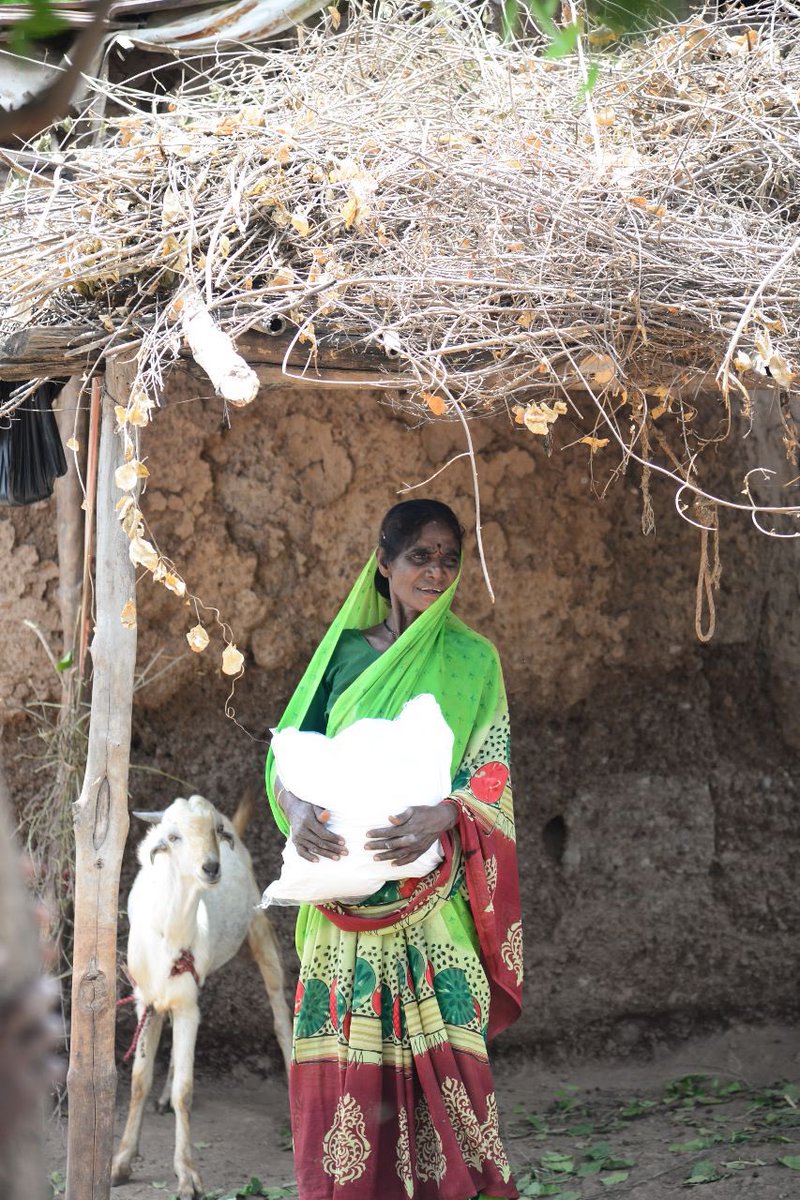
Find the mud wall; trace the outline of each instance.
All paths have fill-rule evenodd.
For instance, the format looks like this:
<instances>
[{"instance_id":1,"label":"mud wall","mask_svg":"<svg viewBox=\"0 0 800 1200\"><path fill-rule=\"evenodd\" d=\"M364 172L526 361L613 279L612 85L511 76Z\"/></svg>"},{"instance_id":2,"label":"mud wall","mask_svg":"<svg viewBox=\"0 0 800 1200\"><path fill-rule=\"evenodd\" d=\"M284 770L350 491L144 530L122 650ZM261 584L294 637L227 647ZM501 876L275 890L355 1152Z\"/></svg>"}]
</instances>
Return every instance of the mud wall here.
<instances>
[{"instance_id":1,"label":"mud wall","mask_svg":"<svg viewBox=\"0 0 800 1200\"><path fill-rule=\"evenodd\" d=\"M638 481L625 475L601 498L602 468L583 447L546 456L539 440L500 418L475 423L488 558L498 601L492 606L481 580L472 543L457 607L461 616L498 643L512 707L514 767L525 914L527 987L524 1018L502 1041L509 1054L523 1047L562 1051L633 1048L711 1022L795 1011L797 916L793 867L797 852L800 719L790 701L800 649L797 543L765 539L744 519L724 518L716 636L702 646L693 633L699 533L676 516L670 487L653 484L657 532L643 538ZM200 791L231 813L246 786L260 786L265 733L278 717L304 664L375 540L377 523L403 483L423 480L463 447L457 424L415 425L376 396L271 389L225 426L220 404L185 381L174 385L143 445L151 475L143 504L162 552L170 555L204 604L218 607L247 660L232 703L244 731L223 713L229 682L218 670L222 642L206 612L212 646L201 656L188 652L184 638L195 612L146 577L139 587L139 689L135 697L132 806L163 806L177 794ZM0 524L3 715L7 770L18 797L35 784L20 705L53 691L54 675L36 637L20 620L30 618L59 647L53 506L7 513ZM206 1056L261 1055L265 1066L276 1061L267 1006L253 970L239 961L205 988L200 1046ZM422 492L451 502L470 528L472 503L468 463L462 458ZM715 483L736 495L748 453L780 457L768 421L758 443L737 443L737 462L716 461ZM281 844L264 810L248 835L261 882L274 874ZM291 915L281 910L275 917L292 976Z\"/></svg>"}]
</instances>

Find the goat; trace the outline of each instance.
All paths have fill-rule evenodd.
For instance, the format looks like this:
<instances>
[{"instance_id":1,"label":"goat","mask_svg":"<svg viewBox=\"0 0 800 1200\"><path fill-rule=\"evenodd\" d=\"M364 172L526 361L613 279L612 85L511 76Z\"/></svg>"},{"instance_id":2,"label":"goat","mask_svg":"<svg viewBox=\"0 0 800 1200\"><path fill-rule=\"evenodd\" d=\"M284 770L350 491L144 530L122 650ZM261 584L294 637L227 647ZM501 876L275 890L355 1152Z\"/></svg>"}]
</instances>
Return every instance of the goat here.
<instances>
[{"instance_id":1,"label":"goat","mask_svg":"<svg viewBox=\"0 0 800 1200\"><path fill-rule=\"evenodd\" d=\"M138 847L140 869L129 894L128 909L130 924L126 965L134 990L138 1021L128 1118L112 1168L112 1185L130 1180L132 1160L137 1153L145 1102L152 1087L154 1062L165 1015L170 1014L173 1026L172 1054L166 1087L158 1106L163 1112L170 1100L176 1119L174 1167L178 1179L178 1200L191 1200L202 1193L202 1183L192 1161L190 1129L195 1041L199 1022L198 994L207 976L230 960L245 940L260 970L272 1008L276 1034L287 1070L291 1055L291 1020L283 991L283 972L275 934L264 912L256 907L260 896L249 855L240 838L253 807L252 797L243 801L231 822L200 795L176 799L164 812L134 814L154 824Z\"/></svg>"}]
</instances>

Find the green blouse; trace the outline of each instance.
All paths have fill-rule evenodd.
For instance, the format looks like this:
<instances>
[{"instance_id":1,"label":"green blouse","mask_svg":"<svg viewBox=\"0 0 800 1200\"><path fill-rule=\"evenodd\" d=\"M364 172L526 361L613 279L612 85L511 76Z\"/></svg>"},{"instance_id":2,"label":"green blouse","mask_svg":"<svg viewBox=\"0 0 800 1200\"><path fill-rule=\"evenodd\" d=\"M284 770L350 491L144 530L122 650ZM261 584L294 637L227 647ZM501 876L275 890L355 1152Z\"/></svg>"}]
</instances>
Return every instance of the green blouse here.
<instances>
[{"instance_id":1,"label":"green blouse","mask_svg":"<svg viewBox=\"0 0 800 1200\"><path fill-rule=\"evenodd\" d=\"M305 731L326 732L328 719L336 700L365 669L379 657L381 652L372 647L359 629L344 629L342 633L312 701L302 722L301 728Z\"/></svg>"}]
</instances>

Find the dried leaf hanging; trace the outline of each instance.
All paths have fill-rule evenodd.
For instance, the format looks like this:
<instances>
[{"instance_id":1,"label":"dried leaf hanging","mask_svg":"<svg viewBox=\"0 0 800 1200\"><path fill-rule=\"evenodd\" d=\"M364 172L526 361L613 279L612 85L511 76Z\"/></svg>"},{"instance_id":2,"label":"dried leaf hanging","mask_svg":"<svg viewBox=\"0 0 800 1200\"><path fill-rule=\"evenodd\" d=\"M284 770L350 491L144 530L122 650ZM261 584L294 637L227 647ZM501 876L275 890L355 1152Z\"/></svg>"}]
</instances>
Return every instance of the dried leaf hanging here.
<instances>
[{"instance_id":1,"label":"dried leaf hanging","mask_svg":"<svg viewBox=\"0 0 800 1200\"><path fill-rule=\"evenodd\" d=\"M244 663L244 657L234 644L228 644L223 652L222 659L222 672L228 675L236 675L242 670Z\"/></svg>"},{"instance_id":2,"label":"dried leaf hanging","mask_svg":"<svg viewBox=\"0 0 800 1200\"><path fill-rule=\"evenodd\" d=\"M159 562L159 557L157 552L150 542L140 536L134 536L129 543L129 557L134 565L140 564L150 571L154 571Z\"/></svg>"},{"instance_id":3,"label":"dried leaf hanging","mask_svg":"<svg viewBox=\"0 0 800 1200\"><path fill-rule=\"evenodd\" d=\"M124 628L129 629L135 629L137 625L137 611L135 603L132 599L128 599L122 608L120 616L121 622Z\"/></svg>"},{"instance_id":4,"label":"dried leaf hanging","mask_svg":"<svg viewBox=\"0 0 800 1200\"><path fill-rule=\"evenodd\" d=\"M206 630L201 624L196 624L186 635L186 639L190 647L194 652L199 653L206 649L209 643L209 636Z\"/></svg>"}]
</instances>

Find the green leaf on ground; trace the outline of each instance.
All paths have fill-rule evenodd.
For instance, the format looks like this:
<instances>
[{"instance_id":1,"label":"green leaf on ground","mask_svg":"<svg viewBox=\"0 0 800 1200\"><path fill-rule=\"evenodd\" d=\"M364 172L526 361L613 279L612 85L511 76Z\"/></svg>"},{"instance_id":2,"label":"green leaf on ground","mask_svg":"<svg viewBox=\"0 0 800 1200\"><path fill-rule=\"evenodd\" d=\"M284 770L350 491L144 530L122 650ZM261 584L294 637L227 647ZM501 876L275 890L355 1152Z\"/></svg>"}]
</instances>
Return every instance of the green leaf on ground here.
<instances>
[{"instance_id":1,"label":"green leaf on ground","mask_svg":"<svg viewBox=\"0 0 800 1200\"><path fill-rule=\"evenodd\" d=\"M585 1155L588 1159L595 1160L601 1160L609 1157L612 1153L612 1148L608 1142L600 1142L584 1151Z\"/></svg>"},{"instance_id":2,"label":"green leaf on ground","mask_svg":"<svg viewBox=\"0 0 800 1200\"><path fill-rule=\"evenodd\" d=\"M630 1101L621 1111L621 1116L625 1118L632 1118L644 1115L654 1108L658 1106L658 1101L637 1098Z\"/></svg>"},{"instance_id":3,"label":"green leaf on ground","mask_svg":"<svg viewBox=\"0 0 800 1200\"><path fill-rule=\"evenodd\" d=\"M595 1128L593 1124L588 1122L584 1122L568 1127L567 1132L569 1135L577 1137L591 1136L595 1132Z\"/></svg>"},{"instance_id":4,"label":"green leaf on ground","mask_svg":"<svg viewBox=\"0 0 800 1200\"><path fill-rule=\"evenodd\" d=\"M602 1159L582 1163L577 1169L576 1175L583 1178L592 1176L600 1173L603 1169L604 1164Z\"/></svg>"},{"instance_id":5,"label":"green leaf on ground","mask_svg":"<svg viewBox=\"0 0 800 1200\"><path fill-rule=\"evenodd\" d=\"M556 1097L553 1108L561 1112L569 1112L574 1110L578 1105L578 1101L574 1093L578 1091L577 1087L570 1085L565 1085L556 1093Z\"/></svg>"},{"instance_id":6,"label":"green leaf on ground","mask_svg":"<svg viewBox=\"0 0 800 1200\"><path fill-rule=\"evenodd\" d=\"M553 1151L545 1153L541 1157L541 1163L543 1167L552 1172L568 1174L574 1172L575 1168L575 1164L572 1156Z\"/></svg>"},{"instance_id":7,"label":"green leaf on ground","mask_svg":"<svg viewBox=\"0 0 800 1200\"><path fill-rule=\"evenodd\" d=\"M713 1136L699 1137L685 1142L672 1143L669 1147L670 1152L689 1153L700 1151L708 1148L722 1139L717 1135Z\"/></svg>"},{"instance_id":8,"label":"green leaf on ground","mask_svg":"<svg viewBox=\"0 0 800 1200\"><path fill-rule=\"evenodd\" d=\"M629 1171L614 1171L607 1175L602 1176L600 1182L607 1187L611 1187L619 1183L623 1183L629 1178Z\"/></svg>"},{"instance_id":9,"label":"green leaf on ground","mask_svg":"<svg viewBox=\"0 0 800 1200\"><path fill-rule=\"evenodd\" d=\"M536 1113L525 1113L525 1120L538 1132L548 1132L548 1126L546 1120Z\"/></svg>"},{"instance_id":10,"label":"green leaf on ground","mask_svg":"<svg viewBox=\"0 0 800 1200\"><path fill-rule=\"evenodd\" d=\"M800 1170L800 1156L794 1155L789 1155L777 1159L780 1164L793 1170Z\"/></svg>"},{"instance_id":11,"label":"green leaf on ground","mask_svg":"<svg viewBox=\"0 0 800 1200\"><path fill-rule=\"evenodd\" d=\"M713 1161L709 1160L701 1160L694 1165L689 1177L685 1180L685 1184L689 1186L715 1182L721 1178Z\"/></svg>"}]
</instances>

